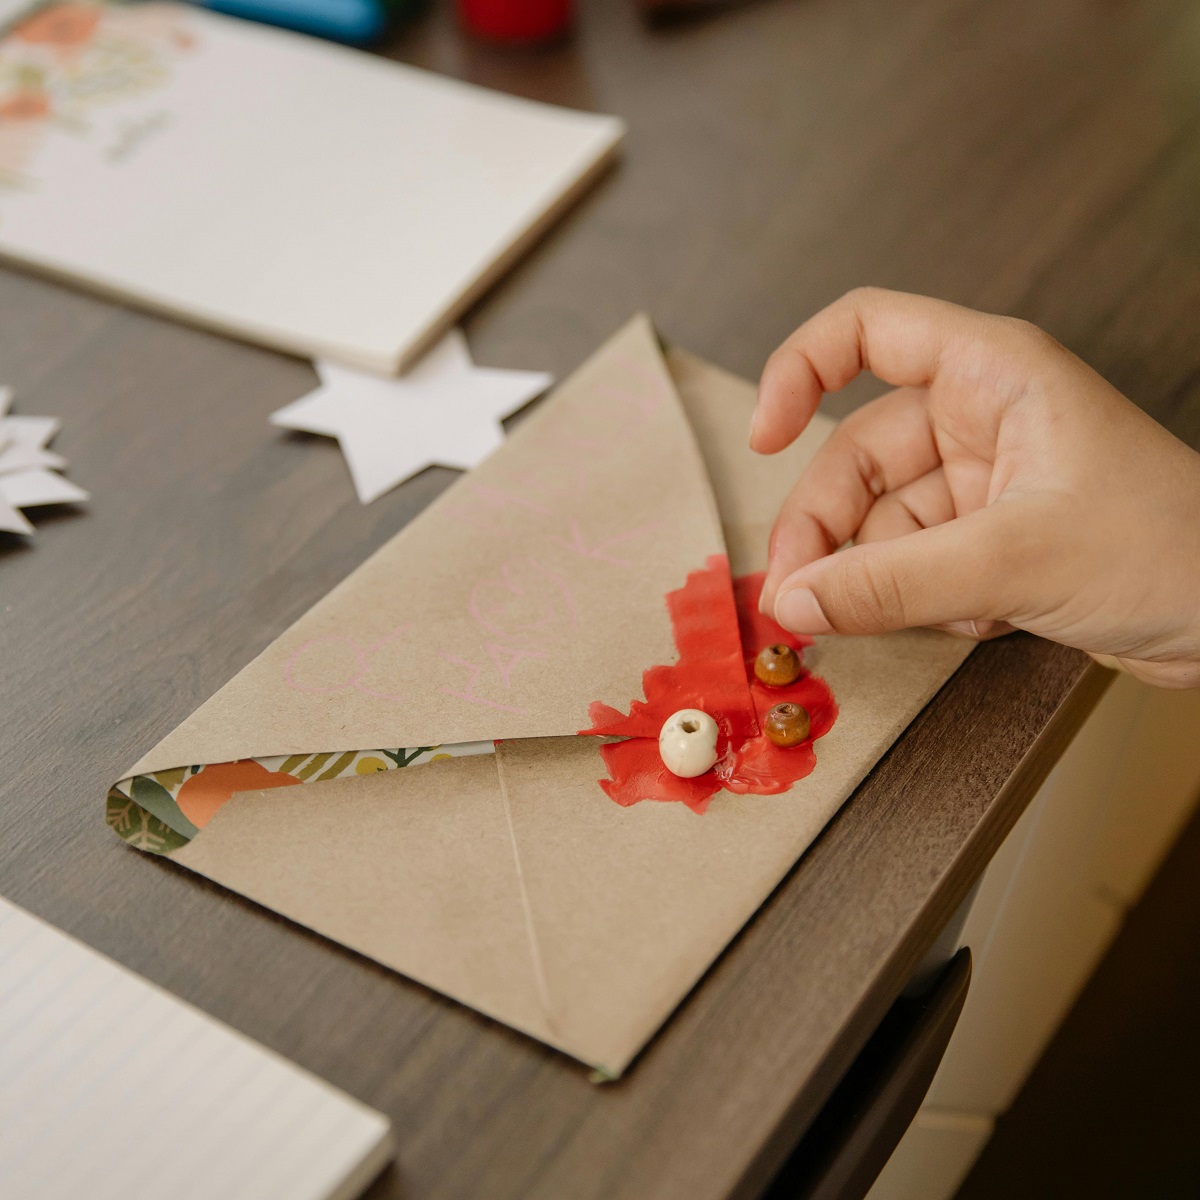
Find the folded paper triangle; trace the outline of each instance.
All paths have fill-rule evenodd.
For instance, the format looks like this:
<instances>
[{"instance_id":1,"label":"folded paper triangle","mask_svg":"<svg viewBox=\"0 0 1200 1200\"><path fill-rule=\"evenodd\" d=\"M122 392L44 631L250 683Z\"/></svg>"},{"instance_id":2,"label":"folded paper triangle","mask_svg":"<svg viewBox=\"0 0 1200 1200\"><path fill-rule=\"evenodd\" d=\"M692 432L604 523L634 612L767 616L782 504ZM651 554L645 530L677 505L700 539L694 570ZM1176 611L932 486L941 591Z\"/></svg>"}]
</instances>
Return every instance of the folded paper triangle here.
<instances>
[{"instance_id":1,"label":"folded paper triangle","mask_svg":"<svg viewBox=\"0 0 1200 1200\"><path fill-rule=\"evenodd\" d=\"M719 519L704 465L647 320L632 322L530 417L504 449L467 476L304 616L132 769L135 775L190 764L325 751L574 734L588 723L588 707L596 699L624 705L638 690L644 666L670 657L673 635L661 599L710 556L724 552Z\"/></svg>"},{"instance_id":2,"label":"folded paper triangle","mask_svg":"<svg viewBox=\"0 0 1200 1200\"><path fill-rule=\"evenodd\" d=\"M783 496L834 424L821 416L785 454L761 460L744 445L754 388L679 351L663 357L648 321L636 319L558 389L491 460L462 479L139 762L109 794L108 818L120 834L614 1076L622 1072L886 749L967 654L967 644L933 633L822 639L806 651L805 686L838 702L813 706L813 734L781 776L760 753L750 775L731 774L736 739L757 739L765 699L746 674L744 658L781 629L753 615L754 574L765 566L766 536ZM650 761L658 705L687 692L691 661L701 661L728 750L699 799L634 775L617 785L622 757ZM691 649L679 630L681 596L700 604ZM608 727L629 741L578 734Z\"/></svg>"}]
</instances>

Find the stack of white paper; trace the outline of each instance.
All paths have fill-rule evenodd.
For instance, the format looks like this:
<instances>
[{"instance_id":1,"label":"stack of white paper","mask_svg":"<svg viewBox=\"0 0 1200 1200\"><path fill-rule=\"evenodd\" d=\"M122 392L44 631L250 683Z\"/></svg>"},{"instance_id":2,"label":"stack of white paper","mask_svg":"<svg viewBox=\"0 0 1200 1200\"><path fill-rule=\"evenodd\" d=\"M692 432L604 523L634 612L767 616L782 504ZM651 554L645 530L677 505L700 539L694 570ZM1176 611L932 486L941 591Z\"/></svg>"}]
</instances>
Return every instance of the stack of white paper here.
<instances>
[{"instance_id":1,"label":"stack of white paper","mask_svg":"<svg viewBox=\"0 0 1200 1200\"><path fill-rule=\"evenodd\" d=\"M348 1200L363 1189L391 1156L391 1138L387 1119L165 993L0 898L0 1195L18 1200L164 1200Z\"/></svg>"},{"instance_id":2,"label":"stack of white paper","mask_svg":"<svg viewBox=\"0 0 1200 1200\"><path fill-rule=\"evenodd\" d=\"M39 10L0 41L0 80L26 80L0 120L0 253L66 278L214 328L293 352L391 374L409 365L590 181L614 153L623 131L619 120L519 100L323 42L189 8L158 4L108 8L80 0Z\"/></svg>"}]
</instances>

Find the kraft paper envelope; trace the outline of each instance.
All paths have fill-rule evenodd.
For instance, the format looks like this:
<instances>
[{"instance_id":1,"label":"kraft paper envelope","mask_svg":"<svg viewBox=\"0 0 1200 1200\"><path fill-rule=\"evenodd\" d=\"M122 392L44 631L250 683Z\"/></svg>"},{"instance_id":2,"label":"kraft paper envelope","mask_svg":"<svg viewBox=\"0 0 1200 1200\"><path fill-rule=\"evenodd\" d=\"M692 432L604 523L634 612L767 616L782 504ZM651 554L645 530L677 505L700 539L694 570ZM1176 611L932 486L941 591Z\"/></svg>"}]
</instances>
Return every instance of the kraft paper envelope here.
<instances>
[{"instance_id":1,"label":"kraft paper envelope","mask_svg":"<svg viewBox=\"0 0 1200 1200\"><path fill-rule=\"evenodd\" d=\"M970 651L964 642L924 630L876 638L819 638L805 662L830 685L839 711L833 727L815 742L816 768L782 795L717 793L704 811L651 799L623 807L605 793L604 739L580 735L595 701L624 713L643 693L643 671L677 660L668 596L728 555L734 577L764 569L767 535L782 498L834 424L821 416L791 449L766 460L745 446L754 387L677 350L663 357L648 321L639 318L621 331L530 417L489 461L459 481L139 762L109 794L108 821L127 838L614 1076L619 1075L799 857L874 763ZM714 601L709 619L737 624L731 596Z\"/></svg>"}]
</instances>

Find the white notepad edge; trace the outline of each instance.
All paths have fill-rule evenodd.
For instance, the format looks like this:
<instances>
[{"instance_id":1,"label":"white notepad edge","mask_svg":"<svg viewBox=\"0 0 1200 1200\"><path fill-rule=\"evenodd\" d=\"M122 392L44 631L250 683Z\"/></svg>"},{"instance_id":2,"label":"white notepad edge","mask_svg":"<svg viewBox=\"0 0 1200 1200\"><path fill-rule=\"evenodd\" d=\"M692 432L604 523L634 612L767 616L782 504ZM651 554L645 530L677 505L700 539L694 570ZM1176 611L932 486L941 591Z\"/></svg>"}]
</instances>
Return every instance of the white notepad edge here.
<instances>
[{"instance_id":1,"label":"white notepad edge","mask_svg":"<svg viewBox=\"0 0 1200 1200\"><path fill-rule=\"evenodd\" d=\"M511 269L570 210L614 163L626 128L617 118L596 117L596 121L612 121L610 129L597 131L599 147L580 156L592 161L573 182L549 201L518 236L498 240L504 248L492 253L490 265L474 275L474 279L451 291L453 296L395 354L388 356L360 353L359 349L339 343L292 336L285 330L243 319L233 320L199 305L183 305L150 290L133 290L119 280L82 272L54 258L25 248L19 252L0 244L0 261L18 270L28 271L131 308L254 345L306 359L325 359L386 376L398 375L418 361L434 342Z\"/></svg>"},{"instance_id":2,"label":"white notepad edge","mask_svg":"<svg viewBox=\"0 0 1200 1200\"><path fill-rule=\"evenodd\" d=\"M64 940L89 957L101 960L122 975L189 1012L206 1024L216 1027L235 1040L308 1080L319 1088L336 1096L378 1129L376 1143L363 1157L358 1166L345 1177L340 1185L328 1194L328 1200L355 1200L394 1157L396 1149L391 1123L385 1115L283 1055L185 1000L8 898L0 895L0 911L7 908L30 920L52 935Z\"/></svg>"}]
</instances>

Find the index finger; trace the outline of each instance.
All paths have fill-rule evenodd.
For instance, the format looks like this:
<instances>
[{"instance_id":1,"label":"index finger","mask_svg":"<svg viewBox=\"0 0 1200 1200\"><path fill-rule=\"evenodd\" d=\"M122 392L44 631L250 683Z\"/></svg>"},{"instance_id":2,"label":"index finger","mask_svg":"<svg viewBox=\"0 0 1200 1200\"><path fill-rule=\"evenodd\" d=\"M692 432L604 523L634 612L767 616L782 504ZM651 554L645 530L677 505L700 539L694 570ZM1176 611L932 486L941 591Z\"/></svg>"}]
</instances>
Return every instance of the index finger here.
<instances>
[{"instance_id":1,"label":"index finger","mask_svg":"<svg viewBox=\"0 0 1200 1200\"><path fill-rule=\"evenodd\" d=\"M824 393L840 390L865 369L894 386L928 386L934 381L942 364L966 342L994 330L997 318L929 297L874 288L861 288L848 293L805 322L771 355L763 371L750 436L751 448L761 453L776 453L791 443L807 426Z\"/></svg>"},{"instance_id":2,"label":"index finger","mask_svg":"<svg viewBox=\"0 0 1200 1200\"><path fill-rule=\"evenodd\" d=\"M776 588L783 578L811 561L831 553L856 535L881 496L893 493L936 470L942 464L926 407L927 391L921 388L899 388L866 404L840 423L814 456L783 503L771 535L768 569L761 593L762 604L772 606Z\"/></svg>"}]
</instances>

